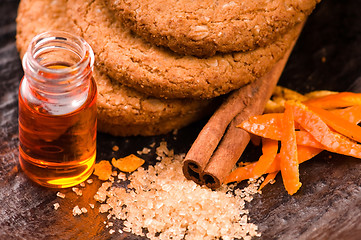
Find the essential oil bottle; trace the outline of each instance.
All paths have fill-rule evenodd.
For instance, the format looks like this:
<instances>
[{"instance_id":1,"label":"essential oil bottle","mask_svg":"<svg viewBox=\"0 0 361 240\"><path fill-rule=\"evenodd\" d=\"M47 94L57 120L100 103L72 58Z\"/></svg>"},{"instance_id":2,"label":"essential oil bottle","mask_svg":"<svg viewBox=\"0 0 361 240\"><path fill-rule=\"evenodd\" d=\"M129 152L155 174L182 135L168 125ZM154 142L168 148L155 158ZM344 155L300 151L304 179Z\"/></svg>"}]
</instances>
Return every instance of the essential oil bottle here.
<instances>
[{"instance_id":1,"label":"essential oil bottle","mask_svg":"<svg viewBox=\"0 0 361 240\"><path fill-rule=\"evenodd\" d=\"M54 32L46 32L36 36L31 42L22 60L24 75L19 87L19 159L21 167L28 177L39 184L47 187L62 188L73 186L85 180L92 174L96 156L96 138L97 124L96 115L97 111L96 106L97 89L92 74L94 55L90 46L83 39L66 32L52 31Z\"/></svg>"}]
</instances>

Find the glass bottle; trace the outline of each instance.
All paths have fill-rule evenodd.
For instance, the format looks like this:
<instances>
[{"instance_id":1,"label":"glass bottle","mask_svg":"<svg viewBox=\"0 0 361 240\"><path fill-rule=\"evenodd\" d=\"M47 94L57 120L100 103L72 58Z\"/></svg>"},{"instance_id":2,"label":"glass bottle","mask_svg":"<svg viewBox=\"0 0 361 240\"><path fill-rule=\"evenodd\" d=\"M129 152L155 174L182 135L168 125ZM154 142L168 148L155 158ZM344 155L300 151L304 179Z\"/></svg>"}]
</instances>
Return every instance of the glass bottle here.
<instances>
[{"instance_id":1,"label":"glass bottle","mask_svg":"<svg viewBox=\"0 0 361 240\"><path fill-rule=\"evenodd\" d=\"M83 39L66 32L52 31L37 35L31 42L22 62L24 71L24 76L19 87L19 159L21 167L28 177L39 184L47 187L62 188L73 186L87 179L92 173L94 166L96 154L96 111L96 104L97 90L95 82L92 76L92 71L94 60L94 55L92 49Z\"/></svg>"}]
</instances>

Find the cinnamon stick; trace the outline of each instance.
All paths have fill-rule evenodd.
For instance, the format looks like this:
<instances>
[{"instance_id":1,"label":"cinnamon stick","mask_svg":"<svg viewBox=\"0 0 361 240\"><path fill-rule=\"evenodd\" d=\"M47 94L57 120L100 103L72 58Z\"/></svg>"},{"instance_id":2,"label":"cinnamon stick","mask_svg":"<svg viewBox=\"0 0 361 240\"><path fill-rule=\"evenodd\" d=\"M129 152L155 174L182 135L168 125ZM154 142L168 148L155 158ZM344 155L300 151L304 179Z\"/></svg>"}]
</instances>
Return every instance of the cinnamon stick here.
<instances>
[{"instance_id":1,"label":"cinnamon stick","mask_svg":"<svg viewBox=\"0 0 361 240\"><path fill-rule=\"evenodd\" d=\"M204 170L210 158L220 141L226 129L229 124L235 117L240 111L239 107L244 104L239 101L241 99L247 94L248 89L245 87L231 93L217 110L211 117L203 128L195 141L192 145L186 156L185 160L183 164L183 172L187 179L190 179L199 184L203 185L200 175Z\"/></svg>"},{"instance_id":2,"label":"cinnamon stick","mask_svg":"<svg viewBox=\"0 0 361 240\"><path fill-rule=\"evenodd\" d=\"M245 107L241 109L241 111L232 121L227 131L216 150L213 154L204 170L200 176L205 185L213 189L220 187L225 177L229 174L250 141L250 136L248 132L236 127L238 125L249 118L250 116L262 114L263 111L268 100L271 96L274 89L281 75L288 58L288 56L286 56L276 64L270 72L260 79L260 82L254 86L249 90L251 98L245 98L249 101L244 101Z\"/></svg>"},{"instance_id":3,"label":"cinnamon stick","mask_svg":"<svg viewBox=\"0 0 361 240\"><path fill-rule=\"evenodd\" d=\"M183 172L186 178L192 180L201 185L205 184L207 186L214 189L219 187L222 183L224 179L229 173L243 152L250 139L250 135L243 130L236 127L239 124L253 115L262 114L266 103L270 97L280 77L295 43L296 39L286 54L266 75L232 93L209 120L200 133L188 152L183 163ZM228 125L228 129L225 135L224 134ZM302 26L300 26L300 33Z\"/></svg>"}]
</instances>

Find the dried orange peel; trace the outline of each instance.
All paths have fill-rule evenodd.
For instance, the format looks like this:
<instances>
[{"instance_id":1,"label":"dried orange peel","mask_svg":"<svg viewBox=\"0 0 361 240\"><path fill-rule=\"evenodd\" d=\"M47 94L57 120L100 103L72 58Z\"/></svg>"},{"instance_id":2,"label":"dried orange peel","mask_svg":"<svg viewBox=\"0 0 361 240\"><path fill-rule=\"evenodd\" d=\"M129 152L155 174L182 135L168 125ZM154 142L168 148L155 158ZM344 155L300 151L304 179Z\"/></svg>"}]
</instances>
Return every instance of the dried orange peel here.
<instances>
[{"instance_id":1,"label":"dried orange peel","mask_svg":"<svg viewBox=\"0 0 361 240\"><path fill-rule=\"evenodd\" d=\"M278 150L278 141L266 138L262 138L262 149L263 155L260 157L253 170L255 177L258 177L264 174L271 165L273 162L277 154Z\"/></svg>"},{"instance_id":2,"label":"dried orange peel","mask_svg":"<svg viewBox=\"0 0 361 240\"><path fill-rule=\"evenodd\" d=\"M357 142L361 142L361 127L348 121L341 117L336 113L331 112L323 109L322 108L314 107L311 105L312 106L308 106L308 109L317 114L329 127L342 134Z\"/></svg>"},{"instance_id":3,"label":"dried orange peel","mask_svg":"<svg viewBox=\"0 0 361 240\"><path fill-rule=\"evenodd\" d=\"M107 160L103 160L98 163L95 164L94 170L93 174L99 177L97 178L104 181L111 179L110 178L113 172L112 169L113 166L117 168L121 171L124 172L132 172L136 170L146 162L142 159L134 155L135 154L131 154L123 158L119 158L118 160L114 158L112 159L111 163Z\"/></svg>"},{"instance_id":4,"label":"dried orange peel","mask_svg":"<svg viewBox=\"0 0 361 240\"><path fill-rule=\"evenodd\" d=\"M355 105L357 106L353 106L345 108L331 110L329 111L336 114L340 117L354 124L359 124L361 121L361 105Z\"/></svg>"},{"instance_id":5,"label":"dried orange peel","mask_svg":"<svg viewBox=\"0 0 361 240\"><path fill-rule=\"evenodd\" d=\"M288 193L292 195L297 192L302 185L299 180L299 167L297 151L297 146L295 130L294 123L294 114L288 102L285 102L285 111L282 119L283 129L281 139L280 160L281 158L280 167L284 185Z\"/></svg>"},{"instance_id":6,"label":"dried orange peel","mask_svg":"<svg viewBox=\"0 0 361 240\"><path fill-rule=\"evenodd\" d=\"M345 92L340 92L342 93L337 93L324 96L310 99L303 102L304 104L325 109L332 109L348 107L357 105L361 105L361 98L359 93Z\"/></svg>"},{"instance_id":7,"label":"dried orange peel","mask_svg":"<svg viewBox=\"0 0 361 240\"><path fill-rule=\"evenodd\" d=\"M267 114L256 116L251 117L247 120L241 123L238 127L242 128L253 135L259 136L263 138L266 138L280 141L281 139L283 127L282 122L282 118L283 114L279 113L275 114L271 113ZM324 147L320 143L316 141L312 135L307 132L303 130L295 131L296 136L296 140L298 145L308 146L313 147L320 148Z\"/></svg>"},{"instance_id":8,"label":"dried orange peel","mask_svg":"<svg viewBox=\"0 0 361 240\"><path fill-rule=\"evenodd\" d=\"M134 171L144 164L145 161L142 159L138 157L133 154L130 155L123 158L119 158L117 161L114 157L112 160L112 165L120 170L120 171L125 172L132 172Z\"/></svg>"},{"instance_id":9,"label":"dried orange peel","mask_svg":"<svg viewBox=\"0 0 361 240\"><path fill-rule=\"evenodd\" d=\"M257 178L253 171L254 167L255 167L257 162L255 162L241 167L239 167L232 171L226 178L224 182L225 183L236 182L240 182L244 180ZM297 151L299 164L300 164L308 160L309 160L324 150L321 149L304 146L298 146ZM277 154L276 158L267 170L266 173L270 173L278 171L280 171L280 154Z\"/></svg>"},{"instance_id":10,"label":"dried orange peel","mask_svg":"<svg viewBox=\"0 0 361 240\"><path fill-rule=\"evenodd\" d=\"M277 172L268 173L266 177L262 183L259 188L259 190L261 190L268 184L274 182L276 176L279 172L280 171L275 171Z\"/></svg>"},{"instance_id":11,"label":"dried orange peel","mask_svg":"<svg viewBox=\"0 0 361 240\"><path fill-rule=\"evenodd\" d=\"M291 195L297 192L301 185L299 178L299 164L314 157L319 153L324 150L340 154L361 158L361 141L361 127L357 125L361 120L361 94L356 93L342 92L307 100L303 102L299 101L285 101L285 109L283 113L272 113L251 117L238 126L251 134L262 137L262 144L269 144L264 140L264 138L281 143L280 153L271 159L265 160L264 155L256 162L246 166L237 168L225 179L225 183L236 182L251 178L256 178L263 174L268 174L262 188L275 178L278 171L281 171L284 185L288 193ZM267 150L267 145L262 147Z\"/></svg>"},{"instance_id":12,"label":"dried orange peel","mask_svg":"<svg viewBox=\"0 0 361 240\"><path fill-rule=\"evenodd\" d=\"M95 164L94 170L93 174L97 176L101 180L108 180L112 173L112 167L108 160L103 160L98 163Z\"/></svg>"}]
</instances>

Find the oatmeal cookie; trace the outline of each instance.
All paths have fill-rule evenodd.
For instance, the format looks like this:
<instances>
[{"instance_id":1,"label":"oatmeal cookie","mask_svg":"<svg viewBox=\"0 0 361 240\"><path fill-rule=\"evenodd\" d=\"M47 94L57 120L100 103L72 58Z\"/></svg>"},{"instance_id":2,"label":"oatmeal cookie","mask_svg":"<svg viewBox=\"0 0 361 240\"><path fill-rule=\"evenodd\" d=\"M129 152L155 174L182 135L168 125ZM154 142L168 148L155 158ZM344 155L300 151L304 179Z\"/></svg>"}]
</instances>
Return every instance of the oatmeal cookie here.
<instances>
[{"instance_id":1,"label":"oatmeal cookie","mask_svg":"<svg viewBox=\"0 0 361 240\"><path fill-rule=\"evenodd\" d=\"M216 103L217 99L209 100L196 100L184 99L180 100L174 99L160 99L147 96L127 87L123 86L117 81L113 80L95 68L94 73L94 77L98 86L98 99L97 103L98 113L98 130L120 136L141 135L145 136L163 134L167 133L175 129L179 129L192 123L211 113L215 105L210 103Z\"/></svg>"},{"instance_id":2,"label":"oatmeal cookie","mask_svg":"<svg viewBox=\"0 0 361 240\"><path fill-rule=\"evenodd\" d=\"M103 66L102 70L115 79L121 80L123 84L136 89L141 92L158 97L173 98L210 98L218 96L239 88L252 81L262 76L269 71L276 62L281 59L293 41L298 35L301 26L293 28L279 39L266 47L246 52L237 52L226 54L218 54L209 58L201 58L179 55L167 49L158 47L145 41L132 33L130 29L124 27L109 9L103 0L74 0L68 2L69 19L73 19L74 23L83 37L93 48L99 63Z\"/></svg>"},{"instance_id":3,"label":"oatmeal cookie","mask_svg":"<svg viewBox=\"0 0 361 240\"><path fill-rule=\"evenodd\" d=\"M102 0L107 2L117 18L139 35L148 41L159 46L165 46L178 53L203 57L213 55L217 52L227 53L235 51L247 51L268 45L297 24L303 21L312 11L320 0L255 0L196 0L192 1L184 0Z\"/></svg>"}]
</instances>

